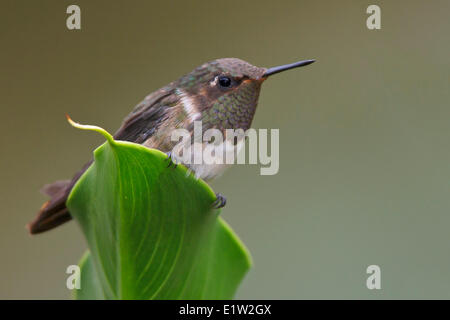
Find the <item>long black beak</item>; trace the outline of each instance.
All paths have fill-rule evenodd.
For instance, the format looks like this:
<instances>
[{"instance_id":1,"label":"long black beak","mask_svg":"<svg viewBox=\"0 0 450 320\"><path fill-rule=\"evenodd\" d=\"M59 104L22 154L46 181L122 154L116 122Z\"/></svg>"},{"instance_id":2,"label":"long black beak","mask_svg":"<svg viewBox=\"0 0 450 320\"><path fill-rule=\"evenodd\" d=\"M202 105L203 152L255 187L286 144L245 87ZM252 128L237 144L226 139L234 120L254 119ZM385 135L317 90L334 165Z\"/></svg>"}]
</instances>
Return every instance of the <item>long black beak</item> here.
<instances>
[{"instance_id":1,"label":"long black beak","mask_svg":"<svg viewBox=\"0 0 450 320\"><path fill-rule=\"evenodd\" d=\"M301 67L308 65L316 61L313 59L310 60L305 60L293 63L280 66L274 67L267 69L267 70L263 76L263 77L267 77L277 73L292 69L294 68Z\"/></svg>"}]
</instances>

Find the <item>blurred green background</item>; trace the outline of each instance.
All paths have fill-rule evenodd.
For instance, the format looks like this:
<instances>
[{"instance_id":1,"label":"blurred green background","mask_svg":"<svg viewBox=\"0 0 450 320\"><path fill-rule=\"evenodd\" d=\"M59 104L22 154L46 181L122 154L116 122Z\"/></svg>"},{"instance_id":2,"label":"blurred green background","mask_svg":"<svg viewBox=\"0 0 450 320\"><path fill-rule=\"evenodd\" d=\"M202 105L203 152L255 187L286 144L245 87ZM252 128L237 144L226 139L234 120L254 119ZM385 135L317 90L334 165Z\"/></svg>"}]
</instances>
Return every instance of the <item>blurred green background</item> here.
<instances>
[{"instance_id":1,"label":"blurred green background","mask_svg":"<svg viewBox=\"0 0 450 320\"><path fill-rule=\"evenodd\" d=\"M72 176L90 156L94 148L103 142L101 136L72 129L63 117L66 112L79 122L99 125L114 133L126 114L146 95L207 61L222 57L238 57L256 65L268 67L316 57L318 63L273 77L263 85L254 128L280 128L280 172L274 176L260 176L258 166L235 166L211 186L228 197L228 204L222 214L250 249L255 264L235 297L248 299L359 298L450 298L450 157L449 60L450 42L449 1L148 1L0 1L0 7L1 177L0 182L0 298L69 298L65 270L69 264L76 264L86 248L86 243L76 223L72 222L50 232L31 238L24 228L47 198L38 192L43 184ZM70 3L81 6L82 31L69 31L66 27L66 8ZM382 29L373 31L366 28L366 7L377 3L381 8ZM381 266L381 290L367 290L366 285L366 267L373 264Z\"/></svg>"}]
</instances>

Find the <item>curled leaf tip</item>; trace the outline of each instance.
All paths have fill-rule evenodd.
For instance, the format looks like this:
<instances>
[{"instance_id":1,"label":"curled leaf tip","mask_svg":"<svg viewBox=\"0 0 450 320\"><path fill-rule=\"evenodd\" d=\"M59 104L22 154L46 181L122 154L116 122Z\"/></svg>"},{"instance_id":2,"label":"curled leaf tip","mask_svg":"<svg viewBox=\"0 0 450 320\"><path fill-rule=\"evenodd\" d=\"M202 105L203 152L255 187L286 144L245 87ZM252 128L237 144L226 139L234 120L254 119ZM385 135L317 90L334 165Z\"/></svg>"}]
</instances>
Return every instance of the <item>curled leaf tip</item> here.
<instances>
[{"instance_id":1,"label":"curled leaf tip","mask_svg":"<svg viewBox=\"0 0 450 320\"><path fill-rule=\"evenodd\" d=\"M109 143L114 144L115 144L115 141L112 135L110 134L104 129L98 126L90 125L84 125L76 122L72 120L68 114L66 114L66 118L70 125L71 125L76 128L83 130L95 131L103 135Z\"/></svg>"}]
</instances>

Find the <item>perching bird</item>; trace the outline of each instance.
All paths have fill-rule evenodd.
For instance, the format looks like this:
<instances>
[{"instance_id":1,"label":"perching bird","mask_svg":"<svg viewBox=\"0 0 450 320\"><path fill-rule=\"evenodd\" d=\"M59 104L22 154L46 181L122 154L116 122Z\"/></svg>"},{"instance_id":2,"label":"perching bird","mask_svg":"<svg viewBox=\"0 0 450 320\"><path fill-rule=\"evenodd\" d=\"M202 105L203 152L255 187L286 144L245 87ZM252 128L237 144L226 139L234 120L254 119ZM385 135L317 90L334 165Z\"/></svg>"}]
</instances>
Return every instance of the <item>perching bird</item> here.
<instances>
[{"instance_id":1,"label":"perching bird","mask_svg":"<svg viewBox=\"0 0 450 320\"><path fill-rule=\"evenodd\" d=\"M174 129L186 129L192 133L194 121L202 121L202 130L214 128L218 129L224 133L226 129L249 129L256 110L261 85L269 76L286 70L311 64L315 60L306 60L286 65L270 68L259 68L237 58L225 58L211 61L202 65L168 85L150 94L126 117L121 126L114 136L115 139L138 143L150 148L154 148L170 154L176 142L172 141L171 134ZM41 207L35 220L27 226L31 234L41 233L72 219L65 203L72 188L79 178L92 163L90 160L71 180L59 181L44 187L43 192L52 198ZM186 164L198 177L208 181L220 175L227 165L207 164ZM225 198L218 194L216 204L218 208L225 205Z\"/></svg>"}]
</instances>

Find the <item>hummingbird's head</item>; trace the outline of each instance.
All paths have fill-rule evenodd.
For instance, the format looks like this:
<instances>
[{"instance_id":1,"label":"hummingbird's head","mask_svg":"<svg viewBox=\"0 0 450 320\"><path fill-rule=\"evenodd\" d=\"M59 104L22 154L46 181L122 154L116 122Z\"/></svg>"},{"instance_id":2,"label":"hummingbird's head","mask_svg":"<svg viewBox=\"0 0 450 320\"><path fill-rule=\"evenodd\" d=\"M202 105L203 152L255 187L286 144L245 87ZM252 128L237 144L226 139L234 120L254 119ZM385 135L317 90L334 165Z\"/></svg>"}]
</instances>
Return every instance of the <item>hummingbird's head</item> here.
<instances>
[{"instance_id":1,"label":"hummingbird's head","mask_svg":"<svg viewBox=\"0 0 450 320\"><path fill-rule=\"evenodd\" d=\"M200 66L178 80L176 93L180 95L186 113L194 118L193 120L200 120L207 125L221 129L236 129L240 128L246 130L250 127L256 108L262 82L272 75L279 72L312 63L315 60L308 60L288 65L268 69L254 66L240 59L234 58L224 58L211 61Z\"/></svg>"}]
</instances>

